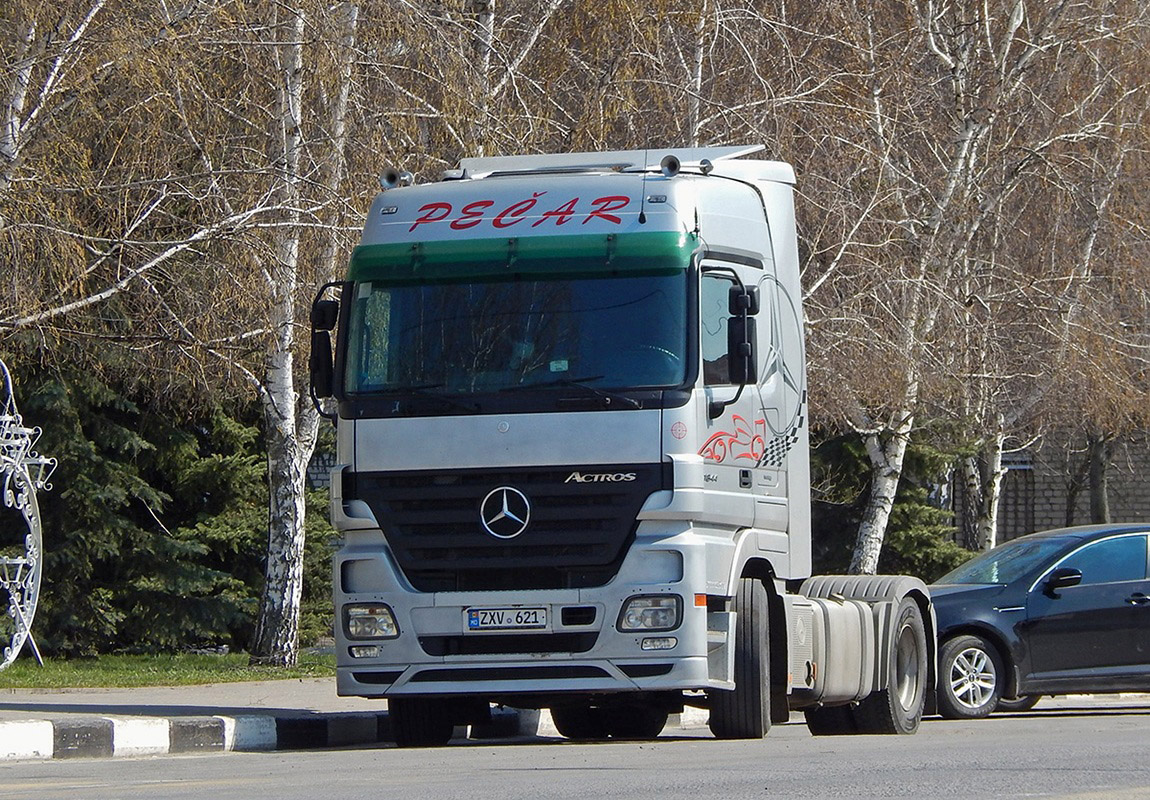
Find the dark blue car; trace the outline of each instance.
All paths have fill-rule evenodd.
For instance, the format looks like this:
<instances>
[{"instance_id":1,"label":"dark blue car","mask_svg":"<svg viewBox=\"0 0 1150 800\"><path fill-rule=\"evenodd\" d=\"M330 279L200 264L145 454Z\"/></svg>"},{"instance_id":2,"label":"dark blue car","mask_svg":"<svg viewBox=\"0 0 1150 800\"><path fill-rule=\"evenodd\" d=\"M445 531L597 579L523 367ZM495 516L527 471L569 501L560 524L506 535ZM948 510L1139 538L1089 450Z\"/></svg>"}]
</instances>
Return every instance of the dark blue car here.
<instances>
[{"instance_id":1,"label":"dark blue car","mask_svg":"<svg viewBox=\"0 0 1150 800\"><path fill-rule=\"evenodd\" d=\"M930 589L938 622L938 712L950 719L983 717L1000 707L1029 709L1041 695L1150 690L1150 588L1148 554L1149 524L1106 524L1051 530L1014 539L976 557L939 579Z\"/></svg>"}]
</instances>

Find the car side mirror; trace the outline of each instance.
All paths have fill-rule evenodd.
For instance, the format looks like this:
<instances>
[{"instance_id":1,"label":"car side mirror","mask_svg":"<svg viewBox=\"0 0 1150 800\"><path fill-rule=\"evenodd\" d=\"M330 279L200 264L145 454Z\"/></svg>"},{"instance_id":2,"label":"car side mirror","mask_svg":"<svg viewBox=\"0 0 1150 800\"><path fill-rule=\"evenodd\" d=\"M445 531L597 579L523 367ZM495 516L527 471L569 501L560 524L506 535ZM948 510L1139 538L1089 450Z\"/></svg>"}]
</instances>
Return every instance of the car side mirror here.
<instances>
[{"instance_id":1,"label":"car side mirror","mask_svg":"<svg viewBox=\"0 0 1150 800\"><path fill-rule=\"evenodd\" d=\"M1075 586L1080 584L1082 580L1082 574L1080 570L1074 568L1064 567L1060 567L1053 571L1044 583L1044 594L1051 597L1056 597L1057 590Z\"/></svg>"}]
</instances>

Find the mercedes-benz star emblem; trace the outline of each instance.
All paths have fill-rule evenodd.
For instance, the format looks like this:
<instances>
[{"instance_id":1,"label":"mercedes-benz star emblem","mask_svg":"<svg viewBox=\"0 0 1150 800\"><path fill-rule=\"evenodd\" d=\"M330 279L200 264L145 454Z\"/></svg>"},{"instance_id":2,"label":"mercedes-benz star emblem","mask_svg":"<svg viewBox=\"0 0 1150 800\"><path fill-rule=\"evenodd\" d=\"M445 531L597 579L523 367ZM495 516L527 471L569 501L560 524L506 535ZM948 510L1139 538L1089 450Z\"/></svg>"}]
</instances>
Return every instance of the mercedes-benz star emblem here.
<instances>
[{"instance_id":1,"label":"mercedes-benz star emblem","mask_svg":"<svg viewBox=\"0 0 1150 800\"><path fill-rule=\"evenodd\" d=\"M515 538L525 530L529 522L531 509L529 500L520 490L505 485L489 492L481 503L480 514L483 527L490 535L503 539Z\"/></svg>"}]
</instances>

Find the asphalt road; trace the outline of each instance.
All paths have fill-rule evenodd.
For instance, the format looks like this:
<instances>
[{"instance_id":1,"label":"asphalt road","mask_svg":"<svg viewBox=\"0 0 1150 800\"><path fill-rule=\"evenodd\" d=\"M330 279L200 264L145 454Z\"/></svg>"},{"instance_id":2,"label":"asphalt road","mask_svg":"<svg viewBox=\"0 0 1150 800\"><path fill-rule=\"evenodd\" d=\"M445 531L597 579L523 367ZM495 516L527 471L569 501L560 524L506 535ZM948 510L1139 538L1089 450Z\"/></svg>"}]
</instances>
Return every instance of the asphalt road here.
<instances>
[{"instance_id":1,"label":"asphalt road","mask_svg":"<svg viewBox=\"0 0 1150 800\"><path fill-rule=\"evenodd\" d=\"M16 800L84 800L194 798L221 800L374 800L397 798L408 800L583 800L590 798L683 800L755 798L1071 798L1150 799L1150 703L1086 702L1077 705L1070 699L1025 714L1001 715L975 722L924 721L919 733L910 737L812 737L796 716L791 724L776 726L764 741L722 742L709 738L705 729L642 743L575 744L557 738L499 744L464 742L427 750L398 750L391 746L306 752L271 752L0 764L0 797Z\"/></svg>"}]
</instances>

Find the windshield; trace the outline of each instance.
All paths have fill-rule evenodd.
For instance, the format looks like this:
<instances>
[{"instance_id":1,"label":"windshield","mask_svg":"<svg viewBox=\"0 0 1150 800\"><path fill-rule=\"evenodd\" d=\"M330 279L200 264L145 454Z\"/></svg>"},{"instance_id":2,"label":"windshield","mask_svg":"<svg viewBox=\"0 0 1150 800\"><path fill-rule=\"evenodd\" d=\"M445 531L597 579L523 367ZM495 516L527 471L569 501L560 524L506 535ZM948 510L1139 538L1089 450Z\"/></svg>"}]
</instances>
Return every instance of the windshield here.
<instances>
[{"instance_id":1,"label":"windshield","mask_svg":"<svg viewBox=\"0 0 1150 800\"><path fill-rule=\"evenodd\" d=\"M680 387L686 379L687 273L678 269L674 273L558 279L434 283L419 285L393 285L383 281L357 283L348 332L345 389L349 395L414 391L467 394L550 387L582 383L605 389Z\"/></svg>"},{"instance_id":2,"label":"windshield","mask_svg":"<svg viewBox=\"0 0 1150 800\"><path fill-rule=\"evenodd\" d=\"M968 561L937 580L935 584L1008 584L1045 564L1067 546L1067 540L1059 538L1022 538L1001 545Z\"/></svg>"}]
</instances>

